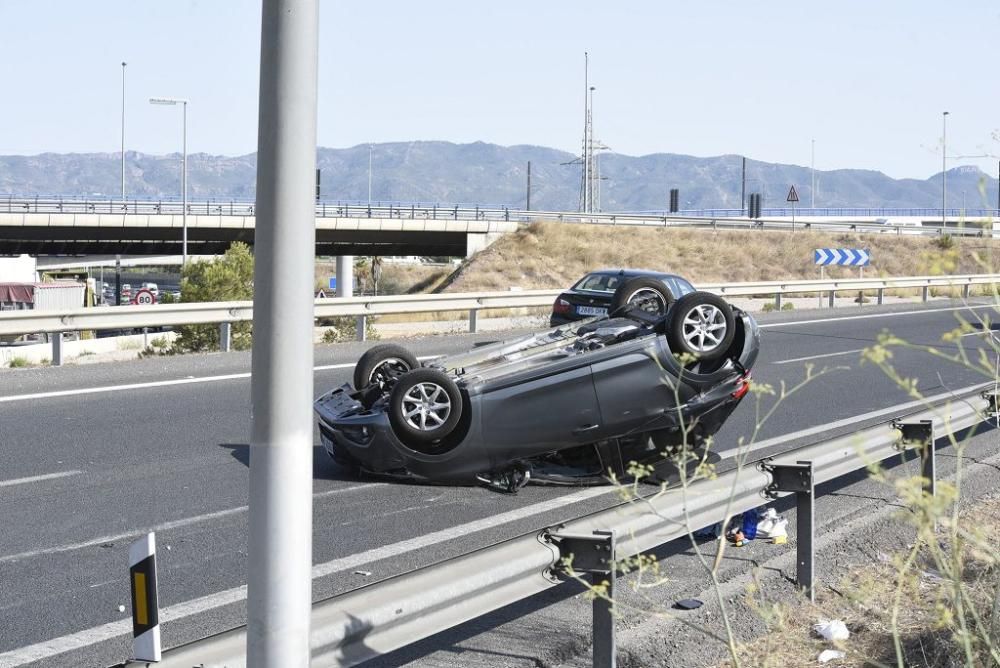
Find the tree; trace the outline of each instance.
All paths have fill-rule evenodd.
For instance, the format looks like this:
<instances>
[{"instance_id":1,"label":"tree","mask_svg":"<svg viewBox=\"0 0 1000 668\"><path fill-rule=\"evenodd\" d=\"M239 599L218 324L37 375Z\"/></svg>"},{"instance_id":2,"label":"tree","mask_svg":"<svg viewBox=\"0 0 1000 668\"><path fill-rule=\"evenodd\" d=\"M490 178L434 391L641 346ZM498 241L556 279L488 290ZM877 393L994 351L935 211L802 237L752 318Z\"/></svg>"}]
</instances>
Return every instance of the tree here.
<instances>
[{"instance_id":1,"label":"tree","mask_svg":"<svg viewBox=\"0 0 1000 668\"><path fill-rule=\"evenodd\" d=\"M187 303L196 302L248 301L253 299L254 258L248 245L241 242L234 242L223 256L211 261L197 261L188 263L182 270L181 291L181 302ZM178 335L173 348L178 352L201 352L219 349L219 331L215 324L177 326ZM252 343L252 321L233 322L231 332L233 350L248 350Z\"/></svg>"}]
</instances>

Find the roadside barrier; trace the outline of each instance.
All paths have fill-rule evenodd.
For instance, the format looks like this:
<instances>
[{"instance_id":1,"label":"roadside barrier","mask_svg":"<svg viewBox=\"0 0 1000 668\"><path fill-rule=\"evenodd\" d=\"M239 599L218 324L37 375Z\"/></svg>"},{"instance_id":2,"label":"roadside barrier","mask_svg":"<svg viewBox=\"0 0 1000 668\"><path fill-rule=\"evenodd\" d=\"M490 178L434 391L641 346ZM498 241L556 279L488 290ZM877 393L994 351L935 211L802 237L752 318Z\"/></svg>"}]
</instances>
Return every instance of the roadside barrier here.
<instances>
[{"instance_id":1,"label":"roadside barrier","mask_svg":"<svg viewBox=\"0 0 1000 668\"><path fill-rule=\"evenodd\" d=\"M38 333L49 334L53 346L52 365L60 365L62 358L62 333L89 330L116 330L196 324L219 324L220 348L229 350L231 323L253 319L253 303L248 301L167 304L76 309L59 311L31 310L0 313L0 337ZM364 340L365 319L370 316L432 312L468 312L469 332L477 332L479 312L485 310L549 306L563 290L527 290L502 292L423 294L416 295L319 299L315 300L315 318L351 316L357 319L356 331L359 340ZM1000 274L976 274L968 275L857 279L715 283L700 284L697 288L726 297L743 296L772 296L779 311L786 295L810 293L828 294L828 304L832 308L836 292L876 291L876 304L882 304L886 290L920 288L923 302L928 300L932 288L961 288L963 298L970 298L972 286L996 286L1000 283Z\"/></svg>"}]
</instances>

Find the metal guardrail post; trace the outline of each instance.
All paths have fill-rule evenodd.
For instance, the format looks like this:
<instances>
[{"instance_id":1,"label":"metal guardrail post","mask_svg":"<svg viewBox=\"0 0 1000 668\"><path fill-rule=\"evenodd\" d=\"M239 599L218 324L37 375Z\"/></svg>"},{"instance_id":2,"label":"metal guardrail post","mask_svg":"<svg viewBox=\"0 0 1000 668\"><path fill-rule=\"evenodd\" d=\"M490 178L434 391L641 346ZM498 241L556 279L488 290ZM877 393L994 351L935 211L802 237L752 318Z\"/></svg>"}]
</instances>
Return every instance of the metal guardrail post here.
<instances>
[{"instance_id":1,"label":"metal guardrail post","mask_svg":"<svg viewBox=\"0 0 1000 668\"><path fill-rule=\"evenodd\" d=\"M469 314L469 333L476 333L478 330L478 309L470 309Z\"/></svg>"},{"instance_id":2,"label":"metal guardrail post","mask_svg":"<svg viewBox=\"0 0 1000 668\"><path fill-rule=\"evenodd\" d=\"M962 299L969 299L971 292L971 284L967 283L962 287Z\"/></svg>"},{"instance_id":3,"label":"metal guardrail post","mask_svg":"<svg viewBox=\"0 0 1000 668\"><path fill-rule=\"evenodd\" d=\"M366 341L367 317L364 315L360 315L356 317L356 341Z\"/></svg>"},{"instance_id":4,"label":"metal guardrail post","mask_svg":"<svg viewBox=\"0 0 1000 668\"><path fill-rule=\"evenodd\" d=\"M926 285L922 287L922 300L923 302L927 302L929 298L929 287L930 286Z\"/></svg>"},{"instance_id":5,"label":"metal guardrail post","mask_svg":"<svg viewBox=\"0 0 1000 668\"><path fill-rule=\"evenodd\" d=\"M897 422L893 425L901 432L900 447L904 449L918 449L921 462L921 476L924 480L924 490L930 496L936 496L936 477L935 442L933 420L922 420L917 422Z\"/></svg>"},{"instance_id":6,"label":"metal guardrail post","mask_svg":"<svg viewBox=\"0 0 1000 668\"><path fill-rule=\"evenodd\" d=\"M878 288L877 293L877 305L883 305L884 301L884 297L885 289L883 288Z\"/></svg>"},{"instance_id":7,"label":"metal guardrail post","mask_svg":"<svg viewBox=\"0 0 1000 668\"><path fill-rule=\"evenodd\" d=\"M836 291L833 289L829 290L828 305L832 309L835 305L835 297Z\"/></svg>"},{"instance_id":8,"label":"metal guardrail post","mask_svg":"<svg viewBox=\"0 0 1000 668\"><path fill-rule=\"evenodd\" d=\"M225 352L227 353L231 351L231 322L222 322L218 324L219 330L219 346L220 352Z\"/></svg>"},{"instance_id":9,"label":"metal guardrail post","mask_svg":"<svg viewBox=\"0 0 1000 668\"><path fill-rule=\"evenodd\" d=\"M616 540L614 531L595 530L592 535L551 533L550 539L557 544L561 555L570 560L573 573L590 573L592 584L599 590L603 589L603 593L595 596L593 602L593 637L592 668L617 668L615 621L613 613L616 575Z\"/></svg>"},{"instance_id":10,"label":"metal guardrail post","mask_svg":"<svg viewBox=\"0 0 1000 668\"><path fill-rule=\"evenodd\" d=\"M64 332L56 332L51 335L52 354L51 361L51 366L62 366L64 361L63 340Z\"/></svg>"},{"instance_id":11,"label":"metal guardrail post","mask_svg":"<svg viewBox=\"0 0 1000 668\"><path fill-rule=\"evenodd\" d=\"M811 602L815 602L814 571L814 548L815 500L813 470L812 462L799 462L793 465L783 465L765 464L762 468L772 476L771 485L766 489L768 497L777 498L779 492L794 493L796 496L796 520L797 532L796 536L797 550L796 582Z\"/></svg>"},{"instance_id":12,"label":"metal guardrail post","mask_svg":"<svg viewBox=\"0 0 1000 668\"><path fill-rule=\"evenodd\" d=\"M775 311L781 311L782 307L782 293L775 293Z\"/></svg>"}]
</instances>

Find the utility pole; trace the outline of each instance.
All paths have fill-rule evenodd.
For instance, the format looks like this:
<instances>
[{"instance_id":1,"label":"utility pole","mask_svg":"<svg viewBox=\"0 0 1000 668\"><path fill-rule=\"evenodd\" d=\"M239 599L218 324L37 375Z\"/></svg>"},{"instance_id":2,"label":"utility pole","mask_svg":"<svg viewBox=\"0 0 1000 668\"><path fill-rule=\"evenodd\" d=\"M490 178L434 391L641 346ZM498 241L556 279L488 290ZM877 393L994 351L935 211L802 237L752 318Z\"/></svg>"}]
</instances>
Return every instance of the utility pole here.
<instances>
[{"instance_id":1,"label":"utility pole","mask_svg":"<svg viewBox=\"0 0 1000 668\"><path fill-rule=\"evenodd\" d=\"M946 205L947 183L946 158L946 132L948 111L944 111L942 115L943 123L942 150L942 228L946 227Z\"/></svg>"},{"instance_id":2,"label":"utility pole","mask_svg":"<svg viewBox=\"0 0 1000 668\"><path fill-rule=\"evenodd\" d=\"M741 189L741 214L746 212L746 197L745 193L746 189L746 160L745 155L742 159L742 166Z\"/></svg>"},{"instance_id":3,"label":"utility pole","mask_svg":"<svg viewBox=\"0 0 1000 668\"><path fill-rule=\"evenodd\" d=\"M121 196L123 205L126 199L126 189L125 180L126 176L125 155L125 122L126 100L126 68L127 64L124 60L121 64L122 70L122 99L121 122Z\"/></svg>"},{"instance_id":4,"label":"utility pole","mask_svg":"<svg viewBox=\"0 0 1000 668\"><path fill-rule=\"evenodd\" d=\"M319 0L263 0L260 57L257 190L251 394L247 627L247 668L307 668L310 662L313 452L311 407L313 396L313 276L315 256L315 209L312 184L316 162L318 40Z\"/></svg>"},{"instance_id":5,"label":"utility pole","mask_svg":"<svg viewBox=\"0 0 1000 668\"><path fill-rule=\"evenodd\" d=\"M531 210L531 163L529 160L527 163L527 182L526 205L526 210L529 211Z\"/></svg>"},{"instance_id":6,"label":"utility pole","mask_svg":"<svg viewBox=\"0 0 1000 668\"><path fill-rule=\"evenodd\" d=\"M582 201L582 205L581 210L586 213L590 213L590 202L589 198L590 186L590 116L589 101L590 97L589 92L589 54L585 51L585 119L583 149L583 186L581 195Z\"/></svg>"}]
</instances>

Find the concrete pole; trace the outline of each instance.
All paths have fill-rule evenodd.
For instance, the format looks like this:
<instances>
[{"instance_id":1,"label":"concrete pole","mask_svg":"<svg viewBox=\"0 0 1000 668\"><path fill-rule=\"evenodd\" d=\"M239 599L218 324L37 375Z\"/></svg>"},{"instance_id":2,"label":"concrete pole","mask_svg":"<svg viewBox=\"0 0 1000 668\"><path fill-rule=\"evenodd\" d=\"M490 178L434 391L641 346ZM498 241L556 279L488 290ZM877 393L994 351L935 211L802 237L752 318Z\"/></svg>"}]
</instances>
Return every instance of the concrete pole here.
<instances>
[{"instance_id":1,"label":"concrete pole","mask_svg":"<svg viewBox=\"0 0 1000 668\"><path fill-rule=\"evenodd\" d=\"M126 189L125 180L126 176L125 153L125 124L126 102L126 70L127 64L124 60L121 64L122 70L122 99L121 122L121 195L123 207L126 199Z\"/></svg>"},{"instance_id":2,"label":"concrete pole","mask_svg":"<svg viewBox=\"0 0 1000 668\"><path fill-rule=\"evenodd\" d=\"M254 316L251 395L252 409L249 494L249 561L247 615L247 665L251 668L307 668L310 662L309 636L311 615L313 396L313 277L315 254L315 215L312 185L316 163L318 36L318 0L263 0L260 67Z\"/></svg>"},{"instance_id":3,"label":"concrete pole","mask_svg":"<svg viewBox=\"0 0 1000 668\"><path fill-rule=\"evenodd\" d=\"M336 260L336 274L337 280L336 297L353 297L353 256L338 256Z\"/></svg>"},{"instance_id":4,"label":"concrete pole","mask_svg":"<svg viewBox=\"0 0 1000 668\"><path fill-rule=\"evenodd\" d=\"M183 207L182 212L182 269L186 267L188 252L187 210L188 208L187 199L188 195L187 178L187 157L186 140L187 134L186 130L187 108L188 103L186 99L183 102L183 126L182 149L182 203Z\"/></svg>"}]
</instances>

